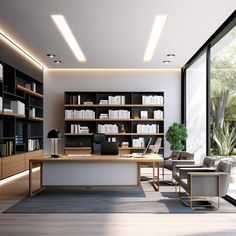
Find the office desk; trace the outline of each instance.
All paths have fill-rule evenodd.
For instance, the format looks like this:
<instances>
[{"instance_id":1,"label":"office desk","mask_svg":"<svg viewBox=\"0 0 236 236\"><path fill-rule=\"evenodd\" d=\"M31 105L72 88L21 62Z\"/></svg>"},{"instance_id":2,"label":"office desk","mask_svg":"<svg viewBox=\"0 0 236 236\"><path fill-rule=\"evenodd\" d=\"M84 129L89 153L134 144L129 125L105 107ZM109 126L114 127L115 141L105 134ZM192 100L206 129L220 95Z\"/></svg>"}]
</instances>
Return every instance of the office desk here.
<instances>
[{"instance_id":1,"label":"office desk","mask_svg":"<svg viewBox=\"0 0 236 236\"><path fill-rule=\"evenodd\" d=\"M147 155L144 157L124 157L112 155L105 156L97 155L90 156L62 156L58 158L45 157L40 159L31 159L29 162L29 195L32 196L36 194L44 188L48 186L140 186L140 165L151 163L153 167L153 185L156 191L159 191L159 163L163 162L163 158L158 155ZM34 191L32 187L32 167L39 164L40 166L40 188Z\"/></svg>"}]
</instances>

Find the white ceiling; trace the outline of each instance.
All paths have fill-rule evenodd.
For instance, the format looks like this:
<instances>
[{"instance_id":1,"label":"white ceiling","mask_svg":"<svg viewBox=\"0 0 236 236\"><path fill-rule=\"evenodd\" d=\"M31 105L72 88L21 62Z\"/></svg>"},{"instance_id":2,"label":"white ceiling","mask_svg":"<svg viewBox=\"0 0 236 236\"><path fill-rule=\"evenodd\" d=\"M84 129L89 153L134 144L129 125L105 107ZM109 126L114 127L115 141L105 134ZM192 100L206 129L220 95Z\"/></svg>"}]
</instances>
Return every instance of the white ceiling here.
<instances>
[{"instance_id":1,"label":"white ceiling","mask_svg":"<svg viewBox=\"0 0 236 236\"><path fill-rule=\"evenodd\" d=\"M0 27L26 48L40 61L49 68L168 68L181 68L190 58L215 31L228 17L236 8L236 0L173 0L16 0L0 0ZM63 14L71 28L87 59L87 63L79 63L57 29L50 16L52 14ZM144 54L155 16L160 14L164 14L168 15L167 21L156 49L151 62L147 63L143 62ZM176 56L170 64L163 64L162 60L167 60L166 54L175 52ZM56 59L61 60L62 64L55 64L52 60L45 55L48 53L56 54Z\"/></svg>"}]
</instances>

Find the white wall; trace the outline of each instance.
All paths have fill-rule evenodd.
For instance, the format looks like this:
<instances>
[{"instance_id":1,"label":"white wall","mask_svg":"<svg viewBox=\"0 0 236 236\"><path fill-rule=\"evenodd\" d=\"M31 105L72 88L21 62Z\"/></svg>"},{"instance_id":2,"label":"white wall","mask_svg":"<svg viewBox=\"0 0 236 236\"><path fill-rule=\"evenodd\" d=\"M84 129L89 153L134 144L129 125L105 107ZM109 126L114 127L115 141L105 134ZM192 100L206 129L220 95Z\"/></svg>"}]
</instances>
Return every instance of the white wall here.
<instances>
[{"instance_id":1,"label":"white wall","mask_svg":"<svg viewBox=\"0 0 236 236\"><path fill-rule=\"evenodd\" d=\"M57 128L64 132L64 92L67 91L164 91L165 95L165 106L164 110L165 120L165 132L173 122L180 122L181 116L181 76L179 70L162 70L160 71L123 71L115 72L95 71L91 72L67 71L45 71L44 75L44 149L45 153L49 153L50 149L49 140L47 140L47 134L49 130ZM165 155L169 154L169 145L165 140ZM63 153L63 139L60 143L60 153Z\"/></svg>"},{"instance_id":2,"label":"white wall","mask_svg":"<svg viewBox=\"0 0 236 236\"><path fill-rule=\"evenodd\" d=\"M187 150L195 154L195 160L197 164L202 163L203 158L206 156L206 53L203 56L188 69L187 68L186 79L186 124L188 131L188 138L186 144L186 150Z\"/></svg>"}]
</instances>

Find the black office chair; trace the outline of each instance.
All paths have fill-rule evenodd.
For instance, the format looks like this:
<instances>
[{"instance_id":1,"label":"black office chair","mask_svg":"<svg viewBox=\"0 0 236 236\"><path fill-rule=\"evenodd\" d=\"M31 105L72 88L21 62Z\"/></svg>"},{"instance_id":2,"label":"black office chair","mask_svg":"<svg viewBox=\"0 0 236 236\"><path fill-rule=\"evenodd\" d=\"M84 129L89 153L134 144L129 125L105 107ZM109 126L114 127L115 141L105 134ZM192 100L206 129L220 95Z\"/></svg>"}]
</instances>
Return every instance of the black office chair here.
<instances>
[{"instance_id":1,"label":"black office chair","mask_svg":"<svg viewBox=\"0 0 236 236\"><path fill-rule=\"evenodd\" d=\"M93 133L92 142L91 153L94 154L101 154L101 143L107 141L107 139L106 134L100 133L95 133L94 135Z\"/></svg>"}]
</instances>

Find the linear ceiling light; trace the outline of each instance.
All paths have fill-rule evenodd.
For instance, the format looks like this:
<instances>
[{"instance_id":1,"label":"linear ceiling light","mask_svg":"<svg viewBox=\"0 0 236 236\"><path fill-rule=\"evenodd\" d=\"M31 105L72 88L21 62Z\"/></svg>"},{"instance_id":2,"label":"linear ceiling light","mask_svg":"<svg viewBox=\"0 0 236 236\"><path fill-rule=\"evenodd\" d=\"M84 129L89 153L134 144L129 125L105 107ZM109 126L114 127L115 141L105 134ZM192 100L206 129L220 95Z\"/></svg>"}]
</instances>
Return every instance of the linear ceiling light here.
<instances>
[{"instance_id":1,"label":"linear ceiling light","mask_svg":"<svg viewBox=\"0 0 236 236\"><path fill-rule=\"evenodd\" d=\"M151 60L156 47L162 31L167 18L167 16L165 15L157 15L155 18L154 24L152 30L147 46L144 57L144 61L147 62Z\"/></svg>"},{"instance_id":2,"label":"linear ceiling light","mask_svg":"<svg viewBox=\"0 0 236 236\"><path fill-rule=\"evenodd\" d=\"M54 22L63 36L67 43L78 60L78 61L83 62L87 61L81 49L72 32L63 15L51 15L52 18Z\"/></svg>"}]
</instances>

